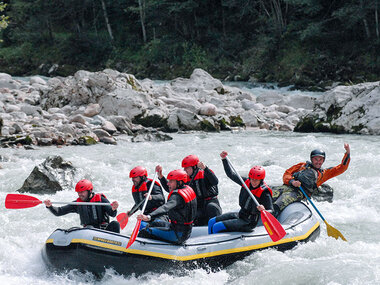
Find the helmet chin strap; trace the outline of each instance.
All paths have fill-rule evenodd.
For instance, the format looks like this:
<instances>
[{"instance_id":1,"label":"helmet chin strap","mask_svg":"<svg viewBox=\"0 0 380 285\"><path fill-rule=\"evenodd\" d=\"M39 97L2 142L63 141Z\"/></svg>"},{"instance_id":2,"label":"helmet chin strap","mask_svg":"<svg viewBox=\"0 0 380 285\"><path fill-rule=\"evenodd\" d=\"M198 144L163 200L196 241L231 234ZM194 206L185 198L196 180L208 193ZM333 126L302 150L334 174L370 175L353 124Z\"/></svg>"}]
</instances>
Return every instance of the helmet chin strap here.
<instances>
[{"instance_id":1,"label":"helmet chin strap","mask_svg":"<svg viewBox=\"0 0 380 285\"><path fill-rule=\"evenodd\" d=\"M93 195L93 194L92 190L86 190L88 193L87 200L84 202L90 201Z\"/></svg>"},{"instance_id":2,"label":"helmet chin strap","mask_svg":"<svg viewBox=\"0 0 380 285\"><path fill-rule=\"evenodd\" d=\"M198 172L196 170L198 169L197 165L196 165L192 167L193 171L192 175L191 176L192 179L196 174Z\"/></svg>"},{"instance_id":3,"label":"helmet chin strap","mask_svg":"<svg viewBox=\"0 0 380 285\"><path fill-rule=\"evenodd\" d=\"M176 186L177 189L181 189L184 185L184 182L182 181L177 181Z\"/></svg>"},{"instance_id":4,"label":"helmet chin strap","mask_svg":"<svg viewBox=\"0 0 380 285\"><path fill-rule=\"evenodd\" d=\"M147 177L145 176L140 176L140 182L139 183L136 187L137 189L141 187L140 186L147 180Z\"/></svg>"}]
</instances>

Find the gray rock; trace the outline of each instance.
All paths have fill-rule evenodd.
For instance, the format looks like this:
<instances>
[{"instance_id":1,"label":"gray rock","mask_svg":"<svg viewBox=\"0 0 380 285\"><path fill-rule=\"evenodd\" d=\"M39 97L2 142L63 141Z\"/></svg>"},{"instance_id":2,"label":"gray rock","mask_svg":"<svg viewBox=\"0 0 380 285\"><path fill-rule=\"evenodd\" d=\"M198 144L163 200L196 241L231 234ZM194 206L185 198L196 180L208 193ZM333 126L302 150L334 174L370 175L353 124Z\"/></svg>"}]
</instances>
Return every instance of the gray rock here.
<instances>
[{"instance_id":1,"label":"gray rock","mask_svg":"<svg viewBox=\"0 0 380 285\"><path fill-rule=\"evenodd\" d=\"M93 129L93 131L92 129L93 133L95 133L100 140L100 142L102 138L105 137L111 137L110 132L109 134L106 130L102 129Z\"/></svg>"},{"instance_id":2,"label":"gray rock","mask_svg":"<svg viewBox=\"0 0 380 285\"><path fill-rule=\"evenodd\" d=\"M339 86L327 92L317 100L316 105L312 113L304 115L296 127L297 131L309 132L328 131L336 133L353 133L379 135L380 131L379 122L380 124L380 81L378 82L364 83L351 86Z\"/></svg>"},{"instance_id":3,"label":"gray rock","mask_svg":"<svg viewBox=\"0 0 380 285\"><path fill-rule=\"evenodd\" d=\"M42 85L46 85L47 84L45 80L38 76L34 76L30 78L29 83L31 85L35 83Z\"/></svg>"},{"instance_id":4,"label":"gray rock","mask_svg":"<svg viewBox=\"0 0 380 285\"><path fill-rule=\"evenodd\" d=\"M91 117L92 117L99 114L101 110L101 106L98 104L89 104L86 108L84 112L84 116Z\"/></svg>"},{"instance_id":5,"label":"gray rock","mask_svg":"<svg viewBox=\"0 0 380 285\"><path fill-rule=\"evenodd\" d=\"M126 117L120 116L112 116L108 117L109 121L113 123L117 130L122 133L126 133L130 135L132 135L132 130L131 132L132 126L133 125L124 118Z\"/></svg>"},{"instance_id":6,"label":"gray rock","mask_svg":"<svg viewBox=\"0 0 380 285\"><path fill-rule=\"evenodd\" d=\"M249 110L254 108L256 104L255 102L245 99L243 101L242 99L241 105L242 103L242 108L245 110Z\"/></svg>"},{"instance_id":7,"label":"gray rock","mask_svg":"<svg viewBox=\"0 0 380 285\"><path fill-rule=\"evenodd\" d=\"M105 144L111 144L116 145L117 143L114 137L110 136L112 137L104 137L100 138L100 142L103 142Z\"/></svg>"},{"instance_id":8,"label":"gray rock","mask_svg":"<svg viewBox=\"0 0 380 285\"><path fill-rule=\"evenodd\" d=\"M12 80L12 76L6 73L0 73L0 80L8 80L8 81Z\"/></svg>"},{"instance_id":9,"label":"gray rock","mask_svg":"<svg viewBox=\"0 0 380 285\"><path fill-rule=\"evenodd\" d=\"M200 115L213 116L217 115L217 110L216 106L210 103L206 103L202 105L199 111L199 113Z\"/></svg>"},{"instance_id":10,"label":"gray rock","mask_svg":"<svg viewBox=\"0 0 380 285\"><path fill-rule=\"evenodd\" d=\"M115 126L109 121L105 121L102 125L102 128L106 131L111 135L115 133L117 130Z\"/></svg>"},{"instance_id":11,"label":"gray rock","mask_svg":"<svg viewBox=\"0 0 380 285\"><path fill-rule=\"evenodd\" d=\"M9 104L5 104L5 107L4 105L5 110L7 113L16 112L20 111L22 109L17 105Z\"/></svg>"},{"instance_id":12,"label":"gray rock","mask_svg":"<svg viewBox=\"0 0 380 285\"><path fill-rule=\"evenodd\" d=\"M143 142L148 141L155 142L172 140L173 138L170 136L161 132L157 132L153 133L143 133L137 134L132 138L132 142Z\"/></svg>"},{"instance_id":13,"label":"gray rock","mask_svg":"<svg viewBox=\"0 0 380 285\"><path fill-rule=\"evenodd\" d=\"M76 122L84 125L86 124L86 120L82 115L78 114L76 115L75 115L69 118L69 122Z\"/></svg>"},{"instance_id":14,"label":"gray rock","mask_svg":"<svg viewBox=\"0 0 380 285\"><path fill-rule=\"evenodd\" d=\"M20 88L21 86L22 85L18 82L12 79L1 79L0 77L0 88L7 88L13 90L11 89L16 89L16 90Z\"/></svg>"},{"instance_id":15,"label":"gray rock","mask_svg":"<svg viewBox=\"0 0 380 285\"><path fill-rule=\"evenodd\" d=\"M41 114L42 114L42 108L38 106L34 106L29 104L21 104L20 107L21 111L25 113L27 115L37 116Z\"/></svg>"},{"instance_id":16,"label":"gray rock","mask_svg":"<svg viewBox=\"0 0 380 285\"><path fill-rule=\"evenodd\" d=\"M40 146L51 146L53 143L53 139L51 138L37 138L37 144Z\"/></svg>"},{"instance_id":17,"label":"gray rock","mask_svg":"<svg viewBox=\"0 0 380 285\"><path fill-rule=\"evenodd\" d=\"M22 127L19 123L15 123L11 126L15 129L15 133L18 134L23 133L24 131Z\"/></svg>"},{"instance_id":18,"label":"gray rock","mask_svg":"<svg viewBox=\"0 0 380 285\"><path fill-rule=\"evenodd\" d=\"M22 187L16 191L23 193L26 192L38 194L52 194L58 191L67 190L72 189L74 185L74 178L76 173L76 169L72 166L71 162L64 161L62 157L58 156L49 156L44 162L39 165L35 167L31 173L25 181Z\"/></svg>"}]
</instances>

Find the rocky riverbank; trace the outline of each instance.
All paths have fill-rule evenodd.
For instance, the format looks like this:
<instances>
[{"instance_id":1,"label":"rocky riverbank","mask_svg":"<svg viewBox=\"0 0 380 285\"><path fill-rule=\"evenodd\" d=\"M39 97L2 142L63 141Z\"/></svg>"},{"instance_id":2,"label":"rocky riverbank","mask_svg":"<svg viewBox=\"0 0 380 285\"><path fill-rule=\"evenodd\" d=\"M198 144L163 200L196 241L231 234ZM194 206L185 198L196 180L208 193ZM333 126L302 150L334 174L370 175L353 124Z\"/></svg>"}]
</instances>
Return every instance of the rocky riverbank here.
<instances>
[{"instance_id":1,"label":"rocky riverbank","mask_svg":"<svg viewBox=\"0 0 380 285\"><path fill-rule=\"evenodd\" d=\"M315 106L312 112L302 118L296 127L294 131L309 132L322 132L345 133L380 135L380 82L372 82L349 86L339 86L325 93L315 102Z\"/></svg>"},{"instance_id":2,"label":"rocky riverbank","mask_svg":"<svg viewBox=\"0 0 380 285\"><path fill-rule=\"evenodd\" d=\"M51 78L47 81L37 76L30 78L29 82L20 81L7 74L0 73L0 115L1 135L0 142L2 147L43 145L91 144L99 142L116 145L118 134L129 134L132 141L157 140L167 140L172 138L165 133L172 132L194 130L213 131L230 130L235 127L252 127L271 130L286 131L342 131L352 133L380 134L379 122L380 82L363 84L348 87L338 86L318 98L305 95L286 96L277 90L257 95L235 87L226 86L203 70L195 69L189 79L179 78L164 84L159 84L147 79L139 81L133 75L108 69L98 72L77 71L74 76ZM316 128L308 129L305 122L326 126L322 129ZM330 124L330 128L325 127Z\"/></svg>"}]
</instances>

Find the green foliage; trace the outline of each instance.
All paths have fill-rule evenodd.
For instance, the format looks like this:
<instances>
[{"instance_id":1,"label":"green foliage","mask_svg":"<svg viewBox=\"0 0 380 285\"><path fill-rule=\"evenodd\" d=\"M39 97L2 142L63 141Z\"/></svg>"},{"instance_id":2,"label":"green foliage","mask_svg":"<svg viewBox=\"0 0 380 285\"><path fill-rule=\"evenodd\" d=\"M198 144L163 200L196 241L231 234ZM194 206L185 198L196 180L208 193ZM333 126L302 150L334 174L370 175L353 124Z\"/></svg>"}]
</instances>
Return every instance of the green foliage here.
<instances>
[{"instance_id":1,"label":"green foliage","mask_svg":"<svg viewBox=\"0 0 380 285\"><path fill-rule=\"evenodd\" d=\"M215 127L210 121L206 120L202 120L200 124L201 131L202 130L208 132L219 132L220 128L219 127Z\"/></svg>"},{"instance_id":2,"label":"green foliage","mask_svg":"<svg viewBox=\"0 0 380 285\"><path fill-rule=\"evenodd\" d=\"M38 66L56 64L60 65L55 75L70 75L78 69L99 70L107 67L134 74L138 77L149 77L155 79L169 79L180 76L189 76L194 68L202 68L221 79L238 77L244 80L251 78L261 81L275 81L285 84L294 84L298 87L321 88L330 81L357 82L380 79L380 39L376 32L380 25L375 16L379 14L379 0L363 1L288 0L223 0L219 1L171 0L143 0L139 1L111 0L96 1L92 0L77 1L73 0L11 0L6 8L0 3L0 31L9 20L8 28L1 30L0 69L12 74L47 73Z\"/></svg>"},{"instance_id":3,"label":"green foliage","mask_svg":"<svg viewBox=\"0 0 380 285\"><path fill-rule=\"evenodd\" d=\"M2 14L1 16L0 14L0 32L3 28L4 29L8 26L9 20L9 16L6 16ZM5 9L7 5L2 2L0 2L0 12L2 13Z\"/></svg>"},{"instance_id":4,"label":"green foliage","mask_svg":"<svg viewBox=\"0 0 380 285\"><path fill-rule=\"evenodd\" d=\"M89 136L83 136L78 139L78 144L81 145L92 145L97 144L97 142L93 137Z\"/></svg>"},{"instance_id":5,"label":"green foliage","mask_svg":"<svg viewBox=\"0 0 380 285\"><path fill-rule=\"evenodd\" d=\"M238 116L230 116L230 126L233 127L245 127L245 124L243 120L240 116L240 115Z\"/></svg>"},{"instance_id":6,"label":"green foliage","mask_svg":"<svg viewBox=\"0 0 380 285\"><path fill-rule=\"evenodd\" d=\"M183 64L186 67L190 68L191 70L195 68L200 68L207 69L210 64L209 58L208 57L206 51L196 44L192 45L187 42L186 42L182 44L183 50L184 50L182 58Z\"/></svg>"}]
</instances>

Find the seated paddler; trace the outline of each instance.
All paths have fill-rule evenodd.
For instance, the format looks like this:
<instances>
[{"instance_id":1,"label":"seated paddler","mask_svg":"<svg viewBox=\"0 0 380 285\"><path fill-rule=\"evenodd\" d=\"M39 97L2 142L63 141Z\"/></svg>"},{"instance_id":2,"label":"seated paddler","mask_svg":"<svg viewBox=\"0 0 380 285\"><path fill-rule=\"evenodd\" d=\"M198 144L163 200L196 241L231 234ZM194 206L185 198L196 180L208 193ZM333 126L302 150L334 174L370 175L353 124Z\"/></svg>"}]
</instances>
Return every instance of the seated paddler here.
<instances>
[{"instance_id":1,"label":"seated paddler","mask_svg":"<svg viewBox=\"0 0 380 285\"><path fill-rule=\"evenodd\" d=\"M170 190L166 203L154 211L147 215L143 214L138 215L137 218L142 220L139 236L157 239L176 244L183 244L190 236L194 220L196 218L197 204L196 195L192 188L185 184L187 180L187 175L184 170L178 169L170 172L167 177L169 190ZM168 214L169 221L154 220L157 216ZM150 224L145 223L153 220Z\"/></svg>"},{"instance_id":2,"label":"seated paddler","mask_svg":"<svg viewBox=\"0 0 380 285\"><path fill-rule=\"evenodd\" d=\"M92 227L118 233L120 232L120 224L116 221L110 222L110 217L115 217L117 213L118 204L117 200L111 203L108 200L104 194L93 192L93 186L90 180L82 179L76 185L75 190L78 194L78 198L75 202L79 202L110 203L109 205L102 205L98 206L94 205L67 205L60 207L52 206L51 200L45 200L44 203L49 210L56 216L61 216L70 213L79 213L81 225L85 227Z\"/></svg>"},{"instance_id":3,"label":"seated paddler","mask_svg":"<svg viewBox=\"0 0 380 285\"><path fill-rule=\"evenodd\" d=\"M217 216L209 220L208 227L209 234L214 234L220 232L231 232L235 231L242 232L251 232L256 227L260 217L260 211L265 210L269 212L273 212L272 191L264 181L265 175L265 169L261 166L255 166L250 169L248 177L242 177L243 180L260 205L256 206L253 200L245 188L241 187L239 197L239 204L240 208L239 212L232 212ZM238 176L239 174L235 173L226 159L228 153L224 151L219 155L221 156L225 172L230 179L241 186L241 181Z\"/></svg>"}]
</instances>

